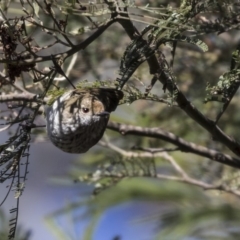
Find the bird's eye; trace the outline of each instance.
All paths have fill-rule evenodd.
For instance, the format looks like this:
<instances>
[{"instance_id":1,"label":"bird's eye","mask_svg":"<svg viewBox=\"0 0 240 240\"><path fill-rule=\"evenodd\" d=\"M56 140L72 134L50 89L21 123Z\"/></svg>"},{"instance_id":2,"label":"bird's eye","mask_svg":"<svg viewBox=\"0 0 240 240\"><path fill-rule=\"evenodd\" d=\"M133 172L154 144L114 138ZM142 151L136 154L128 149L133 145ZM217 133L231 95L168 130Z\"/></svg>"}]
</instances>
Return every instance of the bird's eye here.
<instances>
[{"instance_id":1,"label":"bird's eye","mask_svg":"<svg viewBox=\"0 0 240 240\"><path fill-rule=\"evenodd\" d=\"M89 108L82 108L82 110L84 113L88 113L89 112Z\"/></svg>"}]
</instances>

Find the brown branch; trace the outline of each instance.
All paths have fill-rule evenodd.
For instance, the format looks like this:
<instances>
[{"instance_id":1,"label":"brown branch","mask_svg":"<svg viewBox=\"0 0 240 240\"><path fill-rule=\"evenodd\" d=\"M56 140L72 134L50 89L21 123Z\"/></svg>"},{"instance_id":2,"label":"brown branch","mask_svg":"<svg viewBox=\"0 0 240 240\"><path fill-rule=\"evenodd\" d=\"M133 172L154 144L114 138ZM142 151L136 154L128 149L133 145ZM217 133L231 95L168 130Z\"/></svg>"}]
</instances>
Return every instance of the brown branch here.
<instances>
[{"instance_id":1,"label":"brown branch","mask_svg":"<svg viewBox=\"0 0 240 240\"><path fill-rule=\"evenodd\" d=\"M231 189L224 185L217 185L206 183L202 181L200 181L190 177L185 178L183 177L178 177L165 175L161 174L157 174L156 177L158 179L169 180L186 183L192 185L203 188L205 190L214 190L223 191L234 195L240 197L240 191Z\"/></svg>"},{"instance_id":2,"label":"brown branch","mask_svg":"<svg viewBox=\"0 0 240 240\"><path fill-rule=\"evenodd\" d=\"M110 149L120 154L124 157L131 158L151 158L160 157L166 160L170 163L177 173L179 173L182 177L186 179L189 178L188 174L183 170L179 164L175 161L173 157L169 155L166 151L162 152L155 153L145 152L141 152L127 151L124 149L120 148L113 144L108 140L106 136L105 137L105 141L100 141L98 144L104 147L108 147Z\"/></svg>"},{"instance_id":3,"label":"brown branch","mask_svg":"<svg viewBox=\"0 0 240 240\"><path fill-rule=\"evenodd\" d=\"M214 161L240 169L240 159L229 156L231 155L224 154L215 150L204 147L191 142L188 142L170 132L167 132L158 128L145 128L137 126L122 124L111 122L109 122L107 128L118 132L122 134L123 135L128 135L126 134L132 135L150 137L160 139L171 143L178 147L181 151L185 152L189 152L194 154L208 158Z\"/></svg>"},{"instance_id":4,"label":"brown branch","mask_svg":"<svg viewBox=\"0 0 240 240\"><path fill-rule=\"evenodd\" d=\"M214 190L221 191L232 194L238 197L240 197L240 191L231 189L226 186L221 184L219 185L211 184L200 181L190 177L179 177L170 175L162 174L157 174L154 176L152 176L144 175L140 177L156 178L155 179L172 181L184 183L202 188L205 190ZM139 175L135 174L131 175L131 176L123 174L124 173L101 173L101 175L97 178L111 177L115 179L119 179L120 180L125 178L134 177L139 177Z\"/></svg>"},{"instance_id":5,"label":"brown branch","mask_svg":"<svg viewBox=\"0 0 240 240\"><path fill-rule=\"evenodd\" d=\"M27 93L21 94L23 93L19 94L13 93L14 94L0 95L0 102L6 102L15 101L19 101L36 102L40 102L41 100L42 99L37 99L37 96L35 94Z\"/></svg>"}]
</instances>

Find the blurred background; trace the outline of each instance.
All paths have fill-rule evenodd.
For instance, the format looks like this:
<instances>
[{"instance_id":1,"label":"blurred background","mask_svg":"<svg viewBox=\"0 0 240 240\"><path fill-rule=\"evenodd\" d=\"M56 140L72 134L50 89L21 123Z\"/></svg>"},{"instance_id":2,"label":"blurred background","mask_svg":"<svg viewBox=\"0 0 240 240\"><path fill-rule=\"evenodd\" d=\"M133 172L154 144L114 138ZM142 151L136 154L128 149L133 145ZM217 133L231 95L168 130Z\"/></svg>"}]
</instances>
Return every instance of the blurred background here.
<instances>
[{"instance_id":1,"label":"blurred background","mask_svg":"<svg viewBox=\"0 0 240 240\"><path fill-rule=\"evenodd\" d=\"M164 157L136 158L122 155L105 144L110 143L119 149L131 153L134 148L151 148L174 149L171 144L162 140L131 135L124 136L107 129L102 142L91 149L85 154L67 154L56 148L47 138L45 128L33 131L31 143L28 172L24 190L20 200L18 230L16 239L27 240L53 240L57 239L72 240L82 239L105 240L151 240L155 239L168 240L211 240L236 239L240 238L239 183L239 171L235 169L196 155L174 150L168 153L190 177L204 183L227 186L231 194L215 189L206 191L202 188L173 180L165 180L154 177L142 177L137 174L140 168L155 166L158 173L170 176L178 176L174 168ZM187 43L178 44L174 58L173 71L179 88L196 107L210 119L215 119L222 106L219 102L204 103L207 94L206 87L217 83L220 76L229 70L232 52L236 47L240 39L239 31L232 30L218 35L210 33L199 38L208 45L208 52L203 52L194 45ZM121 104L111 116L111 121L144 127L157 127L173 133L183 139L227 154L232 153L221 144L212 140L211 136L178 108L164 103L158 99L168 99L172 97L162 90L163 86L157 82L151 92L158 97L148 100L144 99ZM90 82L99 82L104 81L113 86L118 75L121 58L130 40L119 24L114 24L90 45L66 61L62 68L75 85L86 80ZM237 92L226 112L218 124L226 134L238 140L240 132L239 92ZM92 34L91 28L92 24L86 17L70 14L68 18L68 32L77 33L70 39L77 45ZM139 90L142 94L150 82L151 77L147 64L143 63L129 80L127 93ZM15 207L16 202L12 190L1 208L1 239L6 239L10 220L13 216L8 211ZM165 7L178 8L181 1L131 1L136 4L129 11L145 14L141 19L148 21L145 16L151 13L138 10L137 6ZM111 170L116 168L120 175L126 167L131 174L115 181L107 178L98 182L98 173L104 169ZM52 36L32 28L31 35L40 46L52 44ZM41 51L41 56L60 53L67 50L62 44L55 44L52 48ZM9 1L10 6L7 13L11 16L21 15L21 5L16 1ZM39 91L41 83L32 84L31 78L26 75L26 90L35 93ZM0 133L0 144L4 144L10 136L14 136L15 126ZM172 60L171 48L167 45L160 47L167 59ZM9 181L1 184L1 199L5 197L9 188ZM59 87L72 89L69 83L60 79L54 83ZM213 19L219 16L219 11L206 13L206 16ZM38 63L39 70L51 66L52 62ZM36 124L45 124L44 113L36 119ZM92 2L92 14L95 6L100 10L104 5L98 2ZM104 15L92 20L101 22L106 20L109 15ZM146 25L133 20L134 25L140 30ZM44 25L49 20L40 12ZM1 104L1 115L5 114L5 104ZM235 1L222 1L222 4L231 4ZM86 32L81 34L79 29L84 27ZM21 80L16 80L18 84L22 86ZM71 63L74 63L70 70L68 68ZM88 1L80 1L88 5Z\"/></svg>"}]
</instances>

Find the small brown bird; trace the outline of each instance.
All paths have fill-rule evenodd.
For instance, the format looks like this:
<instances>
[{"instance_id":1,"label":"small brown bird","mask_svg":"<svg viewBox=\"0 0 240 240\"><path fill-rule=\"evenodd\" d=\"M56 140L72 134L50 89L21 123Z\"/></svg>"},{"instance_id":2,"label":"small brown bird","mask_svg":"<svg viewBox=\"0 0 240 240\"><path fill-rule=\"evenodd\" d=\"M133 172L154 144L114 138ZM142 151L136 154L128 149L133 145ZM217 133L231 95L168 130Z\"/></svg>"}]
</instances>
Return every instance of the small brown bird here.
<instances>
[{"instance_id":1,"label":"small brown bird","mask_svg":"<svg viewBox=\"0 0 240 240\"><path fill-rule=\"evenodd\" d=\"M48 136L54 145L64 151L70 153L84 153L97 143L102 137L106 128L109 118L110 112L115 110L119 102L119 100L123 98L123 92L115 89L107 88L87 88L83 89L78 89L72 90L64 94L60 97L56 99L52 106L47 109L46 114Z\"/></svg>"}]
</instances>

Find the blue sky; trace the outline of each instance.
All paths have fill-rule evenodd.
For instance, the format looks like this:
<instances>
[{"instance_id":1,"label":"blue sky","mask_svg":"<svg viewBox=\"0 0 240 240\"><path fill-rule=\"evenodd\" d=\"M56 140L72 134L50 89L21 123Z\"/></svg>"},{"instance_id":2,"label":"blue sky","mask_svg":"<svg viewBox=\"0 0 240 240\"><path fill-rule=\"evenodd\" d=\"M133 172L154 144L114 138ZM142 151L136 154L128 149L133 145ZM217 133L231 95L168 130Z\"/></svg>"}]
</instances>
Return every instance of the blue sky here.
<instances>
[{"instance_id":1,"label":"blue sky","mask_svg":"<svg viewBox=\"0 0 240 240\"><path fill-rule=\"evenodd\" d=\"M71 162L79 156L68 154L63 152L52 146L51 142L45 142L31 145L30 152L30 159L28 179L22 196L20 199L19 224L26 230L32 230L32 240L54 240L56 239L49 230L44 222L44 217L56 211L65 207L73 201L81 199L81 195L86 196L86 188L73 183L68 186L59 186L51 183L50 178L54 176L57 177L65 177L71 165ZM130 240L134 239L143 240L149 240L154 226L144 223L144 229L142 224L138 224L134 223L133 219L146 215L148 210L147 205L143 203L128 203L108 210L102 217L96 228L93 240L112 240L113 237L120 234L122 240ZM86 225L87 221L81 221L75 228L69 224L69 216L64 216L62 222L60 219L59 224L72 236L68 239L81 239L80 236L83 232ZM12 192L3 207L8 217L11 217L8 210L14 207L14 197ZM3 197L6 190L5 186L1 184L1 196ZM4 134L1 134L2 143L6 140ZM85 210L83 208L78 210L78 213Z\"/></svg>"}]
</instances>

